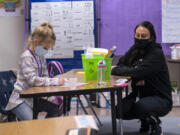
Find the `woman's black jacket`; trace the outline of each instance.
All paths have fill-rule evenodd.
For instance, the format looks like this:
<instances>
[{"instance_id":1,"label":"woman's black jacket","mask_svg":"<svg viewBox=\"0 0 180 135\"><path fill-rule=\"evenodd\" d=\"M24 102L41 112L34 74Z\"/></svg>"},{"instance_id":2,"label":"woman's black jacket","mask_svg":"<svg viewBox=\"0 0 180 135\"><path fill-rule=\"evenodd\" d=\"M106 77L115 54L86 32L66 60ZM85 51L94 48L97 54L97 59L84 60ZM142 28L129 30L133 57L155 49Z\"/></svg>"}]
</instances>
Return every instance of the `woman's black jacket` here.
<instances>
[{"instance_id":1,"label":"woman's black jacket","mask_svg":"<svg viewBox=\"0 0 180 135\"><path fill-rule=\"evenodd\" d=\"M128 64L128 60L129 60L131 56L132 48L130 48L126 54L120 58L118 63L116 67L112 69L111 75L115 75L126 76L131 76L132 78L132 88L133 92L137 93L137 91L140 95L140 97L152 96L154 95L159 96L169 101L170 105L172 105L172 94L171 96L172 89L170 84L168 68L166 62L165 57L163 53L161 45L153 42L143 56L138 61L136 65ZM140 80L144 80L146 85L142 86L136 86L135 83Z\"/></svg>"}]
</instances>

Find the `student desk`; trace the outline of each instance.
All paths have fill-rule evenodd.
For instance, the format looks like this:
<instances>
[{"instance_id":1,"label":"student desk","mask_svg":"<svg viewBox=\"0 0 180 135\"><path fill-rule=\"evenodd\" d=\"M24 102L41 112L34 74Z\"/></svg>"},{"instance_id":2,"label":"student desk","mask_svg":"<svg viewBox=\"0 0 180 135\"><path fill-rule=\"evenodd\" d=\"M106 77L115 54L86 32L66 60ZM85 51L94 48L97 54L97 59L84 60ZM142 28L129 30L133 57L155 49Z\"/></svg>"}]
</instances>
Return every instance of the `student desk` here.
<instances>
[{"instance_id":1,"label":"student desk","mask_svg":"<svg viewBox=\"0 0 180 135\"><path fill-rule=\"evenodd\" d=\"M80 69L74 69L62 75L62 77L67 78L75 77L78 78L78 82L84 82L88 83L88 84L80 86L77 87L72 89L69 87L57 86L39 87L34 87L22 92L20 95L21 98L33 98L33 117L36 118L37 118L37 111L38 98L42 97L55 96L59 95L63 96L64 100L67 96L73 96L78 95L89 94L99 92L110 92L111 94L110 99L111 97L111 108L112 126L113 127L112 129L113 135L116 135L117 133L116 121L115 100L115 92L117 92L117 98L118 108L120 113L120 117L122 117L122 108L121 110L122 103L121 98L122 100L122 91L123 87L119 86L114 86L114 85L116 82L116 80L121 78L123 77L117 76L111 76L111 80L107 80L107 82L106 86L97 86L97 82L96 80L90 81L84 81L84 75L82 74L78 74L79 71L83 71ZM120 123L121 135L123 134L122 129L122 124L121 120L123 119L120 119ZM67 106L65 105L64 105L65 107Z\"/></svg>"},{"instance_id":2,"label":"student desk","mask_svg":"<svg viewBox=\"0 0 180 135\"><path fill-rule=\"evenodd\" d=\"M4 123L0 124L0 134L3 135L66 135L67 130L70 129L76 128L80 128L77 123L75 117L78 117L76 116L69 116L67 117L60 117L44 119L32 120L16 122L12 122ZM97 127L93 118L93 116L88 116L89 117L91 117L91 121L96 125L93 126ZM85 117L87 118L87 116L83 116L80 117ZM91 124L91 122L90 121L90 126Z\"/></svg>"}]
</instances>

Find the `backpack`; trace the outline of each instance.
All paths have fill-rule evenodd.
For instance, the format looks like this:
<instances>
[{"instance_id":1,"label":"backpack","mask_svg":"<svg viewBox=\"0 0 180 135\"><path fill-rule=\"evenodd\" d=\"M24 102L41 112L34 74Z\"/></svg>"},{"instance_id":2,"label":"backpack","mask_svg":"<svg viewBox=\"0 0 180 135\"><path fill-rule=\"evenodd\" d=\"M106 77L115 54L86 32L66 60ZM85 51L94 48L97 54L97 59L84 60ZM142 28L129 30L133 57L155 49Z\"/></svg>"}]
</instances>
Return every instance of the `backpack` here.
<instances>
[{"instance_id":1,"label":"backpack","mask_svg":"<svg viewBox=\"0 0 180 135\"><path fill-rule=\"evenodd\" d=\"M48 73L50 78L51 76L51 78L57 75L65 73L64 72L64 71L63 67L61 63L57 61L52 61L48 63Z\"/></svg>"},{"instance_id":2,"label":"backpack","mask_svg":"<svg viewBox=\"0 0 180 135\"><path fill-rule=\"evenodd\" d=\"M57 75L65 73L64 72L63 67L61 63L57 61L50 61L48 64L48 71L49 77L53 78L53 77ZM55 96L53 100L52 101L53 103L59 106L59 115L60 117L63 113L63 101L61 96Z\"/></svg>"}]
</instances>

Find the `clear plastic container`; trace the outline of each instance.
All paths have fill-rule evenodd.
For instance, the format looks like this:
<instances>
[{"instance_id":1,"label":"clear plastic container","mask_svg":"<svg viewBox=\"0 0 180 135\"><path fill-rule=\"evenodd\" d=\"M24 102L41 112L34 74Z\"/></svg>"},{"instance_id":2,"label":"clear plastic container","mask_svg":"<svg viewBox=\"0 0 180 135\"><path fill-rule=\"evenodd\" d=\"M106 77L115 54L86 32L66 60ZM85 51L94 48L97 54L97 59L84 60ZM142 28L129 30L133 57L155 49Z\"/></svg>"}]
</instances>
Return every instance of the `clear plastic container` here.
<instances>
[{"instance_id":1,"label":"clear plastic container","mask_svg":"<svg viewBox=\"0 0 180 135\"><path fill-rule=\"evenodd\" d=\"M102 59L98 62L97 67L97 84L100 85L105 85L106 83L106 73L107 69L106 68L106 64L104 60L105 59Z\"/></svg>"},{"instance_id":2,"label":"clear plastic container","mask_svg":"<svg viewBox=\"0 0 180 135\"><path fill-rule=\"evenodd\" d=\"M176 59L174 60L179 59L180 59L180 44L176 44L170 47L171 49L171 59Z\"/></svg>"}]
</instances>

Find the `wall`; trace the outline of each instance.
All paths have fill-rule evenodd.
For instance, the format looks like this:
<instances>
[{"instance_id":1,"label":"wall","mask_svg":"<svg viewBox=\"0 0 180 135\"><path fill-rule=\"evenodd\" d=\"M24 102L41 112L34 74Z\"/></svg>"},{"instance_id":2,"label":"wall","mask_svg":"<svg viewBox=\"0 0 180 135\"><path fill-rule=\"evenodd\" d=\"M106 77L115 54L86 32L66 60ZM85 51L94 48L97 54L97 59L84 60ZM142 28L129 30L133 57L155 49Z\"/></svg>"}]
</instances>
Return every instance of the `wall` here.
<instances>
[{"instance_id":1,"label":"wall","mask_svg":"<svg viewBox=\"0 0 180 135\"><path fill-rule=\"evenodd\" d=\"M154 25L157 36L157 42L161 43L161 35L162 37L161 30L161 0L101 0L101 35L100 46L103 48L110 48L114 45L117 45L118 48L116 54L120 55L124 54L133 43L134 41L134 29L137 24L141 22L146 20L152 22L153 26ZM170 51L169 46L172 44L162 44L163 50L166 55L170 55Z\"/></svg>"},{"instance_id":2,"label":"wall","mask_svg":"<svg viewBox=\"0 0 180 135\"><path fill-rule=\"evenodd\" d=\"M18 61L21 53L22 53L24 46L24 16L20 16L16 17L0 17L0 71L12 69L18 68Z\"/></svg>"},{"instance_id":3,"label":"wall","mask_svg":"<svg viewBox=\"0 0 180 135\"><path fill-rule=\"evenodd\" d=\"M100 13L101 15L101 35L100 46L106 48L111 48L111 46L116 45L118 46L118 50L116 54L120 55L124 54L133 43L134 37L134 27L140 22L144 20L150 21L154 24L157 35L157 41L161 43L161 0L105 0L99 0L101 9ZM4 70L18 67L17 66L19 57L23 49L23 42L24 22L23 17L0 17L0 48L1 46L0 53L0 70ZM170 44L162 44L165 54L168 55L171 53L169 48Z\"/></svg>"},{"instance_id":4,"label":"wall","mask_svg":"<svg viewBox=\"0 0 180 135\"><path fill-rule=\"evenodd\" d=\"M170 55L170 51L169 47L173 44L168 44L162 43L161 42L162 40L161 26L162 22L161 14L161 0L101 0L101 11L100 9L101 15L101 34L100 47L105 48L110 48L114 45L117 45L117 50L116 55L123 55L133 43L134 41L134 29L137 24L142 21L146 20L151 22L154 26L157 36L157 42L161 43L163 48L163 50L166 56ZM176 81L178 86L179 91L180 89L180 64L178 63L170 63L167 61L171 81ZM116 64L118 62L119 56L116 56L114 60L113 59L113 64Z\"/></svg>"}]
</instances>

